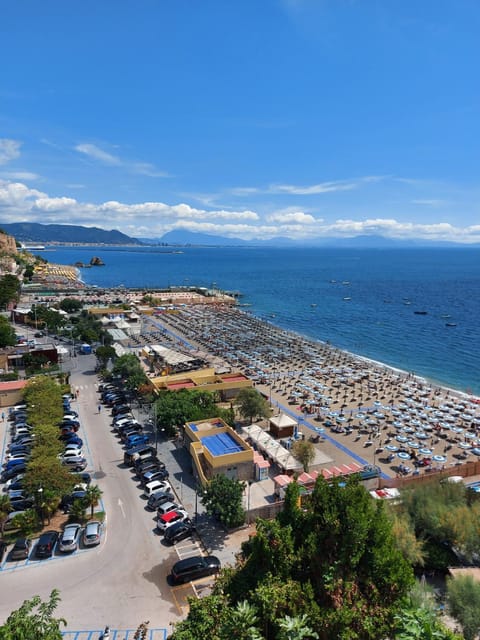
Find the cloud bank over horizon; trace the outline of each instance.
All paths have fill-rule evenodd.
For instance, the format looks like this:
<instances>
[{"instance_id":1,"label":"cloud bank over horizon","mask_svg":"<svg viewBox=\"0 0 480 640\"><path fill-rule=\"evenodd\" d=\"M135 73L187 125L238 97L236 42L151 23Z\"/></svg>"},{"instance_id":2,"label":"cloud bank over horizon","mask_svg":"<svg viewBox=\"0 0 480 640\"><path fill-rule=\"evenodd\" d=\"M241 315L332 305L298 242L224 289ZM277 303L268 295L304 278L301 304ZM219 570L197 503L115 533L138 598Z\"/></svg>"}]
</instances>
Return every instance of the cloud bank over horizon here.
<instances>
[{"instance_id":1,"label":"cloud bank over horizon","mask_svg":"<svg viewBox=\"0 0 480 640\"><path fill-rule=\"evenodd\" d=\"M329 221L293 207L280 208L265 214L248 209L236 210L232 209L198 208L186 203L170 204L158 201L131 203L112 200L98 203L81 201L75 198L64 196L49 196L46 192L30 187L26 183L0 178L0 223L25 222L39 222L45 224L74 224L120 230L129 236L157 238L172 230L179 229L247 240L271 239L285 237L300 241L308 241L314 238L346 238L364 235L379 235L394 239L416 239L457 242L467 244L480 242L480 224L461 227L445 222L422 223L411 221L400 221L391 217L369 217L361 219L346 217Z\"/></svg>"}]
</instances>

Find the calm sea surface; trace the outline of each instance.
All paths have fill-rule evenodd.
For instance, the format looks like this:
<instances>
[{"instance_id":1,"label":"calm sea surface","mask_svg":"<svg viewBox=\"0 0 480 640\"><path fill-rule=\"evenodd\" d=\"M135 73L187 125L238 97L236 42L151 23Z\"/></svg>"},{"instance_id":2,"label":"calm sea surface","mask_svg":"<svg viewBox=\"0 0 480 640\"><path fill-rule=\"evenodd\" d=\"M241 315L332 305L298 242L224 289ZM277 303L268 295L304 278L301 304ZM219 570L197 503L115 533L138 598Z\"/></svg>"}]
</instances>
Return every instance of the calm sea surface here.
<instances>
[{"instance_id":1,"label":"calm sea surface","mask_svg":"<svg viewBox=\"0 0 480 640\"><path fill-rule=\"evenodd\" d=\"M194 285L240 291L245 309L279 326L408 371L448 386L480 395L480 251L472 249L392 249L387 250L244 248L184 248L182 253L170 253L160 248L138 248L58 247L43 254L51 263L72 264L78 261L87 262L95 255L102 258L107 266L80 270L82 279L88 284L104 287L158 287ZM425 310L425 315L414 314Z\"/></svg>"}]
</instances>

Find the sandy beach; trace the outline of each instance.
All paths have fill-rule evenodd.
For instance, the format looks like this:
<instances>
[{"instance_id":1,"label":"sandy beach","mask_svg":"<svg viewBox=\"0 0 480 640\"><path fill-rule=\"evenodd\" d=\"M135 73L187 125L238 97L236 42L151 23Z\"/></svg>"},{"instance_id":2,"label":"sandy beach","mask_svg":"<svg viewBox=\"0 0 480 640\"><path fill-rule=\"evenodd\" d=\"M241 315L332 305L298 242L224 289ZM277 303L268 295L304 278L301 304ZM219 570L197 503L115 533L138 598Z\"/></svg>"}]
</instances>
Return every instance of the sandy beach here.
<instances>
[{"instance_id":1,"label":"sandy beach","mask_svg":"<svg viewBox=\"0 0 480 640\"><path fill-rule=\"evenodd\" d=\"M284 412L296 418L301 432L338 464L353 462L378 465L385 476L420 474L454 467L480 455L480 400L455 391L435 386L421 378L365 359L279 328L237 308L220 305L206 307L195 305L182 308L177 314L164 314L149 321L158 328L164 327L190 343L190 350L208 357L213 364L239 370L253 379L256 386L270 402L274 413ZM178 346L185 350L185 344L179 341Z\"/></svg>"}]
</instances>

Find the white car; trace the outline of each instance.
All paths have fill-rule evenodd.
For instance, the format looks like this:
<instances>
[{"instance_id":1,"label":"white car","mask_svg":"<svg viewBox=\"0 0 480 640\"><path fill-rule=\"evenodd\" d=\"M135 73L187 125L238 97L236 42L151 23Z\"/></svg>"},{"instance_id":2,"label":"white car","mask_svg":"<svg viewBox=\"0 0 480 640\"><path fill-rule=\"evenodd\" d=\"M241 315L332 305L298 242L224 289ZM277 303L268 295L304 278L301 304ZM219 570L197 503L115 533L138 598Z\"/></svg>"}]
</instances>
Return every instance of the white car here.
<instances>
[{"instance_id":1,"label":"white car","mask_svg":"<svg viewBox=\"0 0 480 640\"><path fill-rule=\"evenodd\" d=\"M83 453L81 449L69 449L59 456L62 460L65 460L69 458L83 457Z\"/></svg>"},{"instance_id":2,"label":"white car","mask_svg":"<svg viewBox=\"0 0 480 640\"><path fill-rule=\"evenodd\" d=\"M81 529L81 525L77 523L72 523L66 525L62 534L60 538L59 545L59 550L62 552L71 552L75 551L78 547L78 543L80 535Z\"/></svg>"},{"instance_id":3,"label":"white car","mask_svg":"<svg viewBox=\"0 0 480 640\"><path fill-rule=\"evenodd\" d=\"M143 495L148 498L154 493L158 491L171 491L171 486L168 482L159 480L154 480L146 485L144 489Z\"/></svg>"},{"instance_id":4,"label":"white car","mask_svg":"<svg viewBox=\"0 0 480 640\"><path fill-rule=\"evenodd\" d=\"M188 519L189 517L188 513L184 510L178 509L169 512L162 516L157 519L157 526L158 530L164 533L169 527L178 522L184 521Z\"/></svg>"}]
</instances>

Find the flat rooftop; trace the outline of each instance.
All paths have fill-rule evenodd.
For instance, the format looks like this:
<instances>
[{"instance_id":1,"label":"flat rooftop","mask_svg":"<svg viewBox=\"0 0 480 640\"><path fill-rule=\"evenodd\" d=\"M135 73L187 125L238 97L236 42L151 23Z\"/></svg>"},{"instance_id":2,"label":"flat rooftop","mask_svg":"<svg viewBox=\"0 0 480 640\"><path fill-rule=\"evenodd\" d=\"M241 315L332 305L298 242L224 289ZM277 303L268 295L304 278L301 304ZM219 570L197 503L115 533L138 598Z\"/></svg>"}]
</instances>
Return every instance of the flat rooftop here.
<instances>
[{"instance_id":1,"label":"flat rooftop","mask_svg":"<svg viewBox=\"0 0 480 640\"><path fill-rule=\"evenodd\" d=\"M221 433L202 437L200 439L203 446L210 451L213 456L220 456L242 452L245 448L228 433L223 432Z\"/></svg>"}]
</instances>

